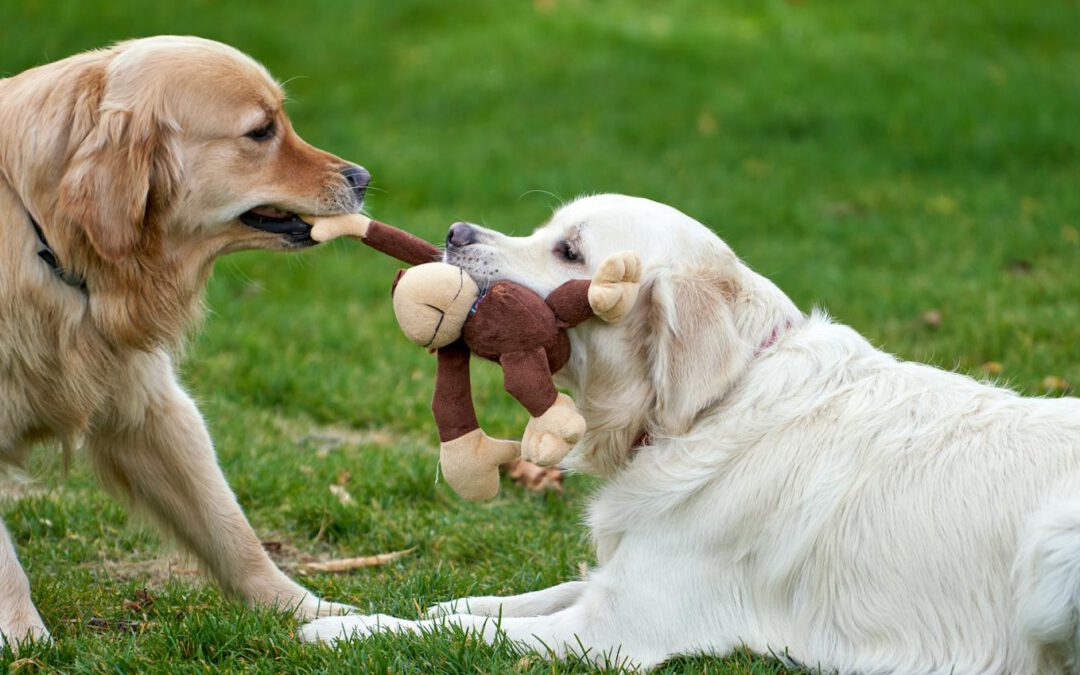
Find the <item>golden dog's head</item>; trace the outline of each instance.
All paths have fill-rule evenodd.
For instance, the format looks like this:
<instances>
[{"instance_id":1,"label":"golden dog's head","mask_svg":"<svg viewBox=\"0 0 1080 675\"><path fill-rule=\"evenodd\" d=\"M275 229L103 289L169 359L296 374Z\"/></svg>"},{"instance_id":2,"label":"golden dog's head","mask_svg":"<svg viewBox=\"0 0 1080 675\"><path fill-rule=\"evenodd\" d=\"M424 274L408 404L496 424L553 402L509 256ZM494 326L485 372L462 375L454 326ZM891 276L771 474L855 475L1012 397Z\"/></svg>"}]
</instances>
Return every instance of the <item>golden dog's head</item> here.
<instances>
[{"instance_id":1,"label":"golden dog's head","mask_svg":"<svg viewBox=\"0 0 1080 675\"><path fill-rule=\"evenodd\" d=\"M81 78L81 108L74 111L79 123L72 128L74 146L60 185L60 207L66 216L83 227L97 254L111 262L138 252L152 236L184 246L196 241L216 253L241 248L288 248L312 244L307 225L295 217L296 213L331 214L359 210L368 179L367 172L304 142L293 130L283 108L283 92L262 66L231 47L198 38L159 37L123 43L112 49L112 58Z\"/></svg>"},{"instance_id":2,"label":"golden dog's head","mask_svg":"<svg viewBox=\"0 0 1080 675\"><path fill-rule=\"evenodd\" d=\"M130 41L37 68L5 81L0 119L17 127L9 156L18 159L8 173L23 177L16 188L26 206L39 221L65 267L86 279L91 310L103 329L128 342L150 344L177 336L197 301L214 259L224 253L245 249L299 249L313 244L309 227L297 214L327 215L359 211L370 176L365 170L309 145L295 133L284 110L282 90L261 65L232 47L200 38L164 36Z\"/></svg>"}]
</instances>

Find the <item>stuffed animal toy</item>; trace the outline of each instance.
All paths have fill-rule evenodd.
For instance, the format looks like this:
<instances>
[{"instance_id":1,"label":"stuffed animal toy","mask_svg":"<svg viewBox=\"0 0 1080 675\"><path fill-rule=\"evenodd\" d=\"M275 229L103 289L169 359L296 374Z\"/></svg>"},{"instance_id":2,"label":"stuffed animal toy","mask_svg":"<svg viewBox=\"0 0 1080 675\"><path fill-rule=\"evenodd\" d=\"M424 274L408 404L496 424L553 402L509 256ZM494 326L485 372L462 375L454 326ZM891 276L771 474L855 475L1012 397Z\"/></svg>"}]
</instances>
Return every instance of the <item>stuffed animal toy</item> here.
<instances>
[{"instance_id":1,"label":"stuffed animal toy","mask_svg":"<svg viewBox=\"0 0 1080 675\"><path fill-rule=\"evenodd\" d=\"M636 299L640 277L640 260L636 253L618 253L602 262L592 280L583 279L566 282L545 299L519 284L500 280L483 292L463 269L440 262L428 262L439 256L437 248L409 234L359 215L314 219L312 237L320 242L348 234L387 254L418 266L399 272L392 291L395 314L403 331L412 341L438 354L438 367L432 407L440 437L440 462L445 479L465 500L491 499L499 488L498 467L520 456L543 466L553 465L565 456L585 431L585 423L570 398L557 392L551 377L569 361L570 345L566 330L594 316L613 322L627 313ZM532 416L520 443L489 438L479 426L472 401L469 367L471 353L501 364L506 389Z\"/></svg>"}]
</instances>

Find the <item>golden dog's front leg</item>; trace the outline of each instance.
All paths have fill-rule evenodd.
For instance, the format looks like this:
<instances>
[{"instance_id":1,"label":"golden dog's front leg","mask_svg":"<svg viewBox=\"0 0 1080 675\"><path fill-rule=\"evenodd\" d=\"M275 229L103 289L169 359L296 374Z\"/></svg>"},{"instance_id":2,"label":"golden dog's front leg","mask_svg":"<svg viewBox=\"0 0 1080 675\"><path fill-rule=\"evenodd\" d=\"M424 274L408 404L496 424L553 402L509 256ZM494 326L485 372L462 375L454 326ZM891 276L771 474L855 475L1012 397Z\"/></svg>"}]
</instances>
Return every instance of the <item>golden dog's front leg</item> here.
<instances>
[{"instance_id":1,"label":"golden dog's front leg","mask_svg":"<svg viewBox=\"0 0 1080 675\"><path fill-rule=\"evenodd\" d=\"M113 415L88 440L88 448L103 481L126 497L134 507L149 511L160 524L198 557L226 592L251 603L292 611L301 619L345 613L353 608L323 601L285 576L270 560L243 513L218 466L207 429L191 398L178 385L168 356L162 353L140 356L123 379L130 386L119 392Z\"/></svg>"},{"instance_id":2,"label":"golden dog's front leg","mask_svg":"<svg viewBox=\"0 0 1080 675\"><path fill-rule=\"evenodd\" d=\"M0 521L0 650L7 640L17 650L19 643L28 640L41 640L49 638L49 634L31 599L29 582L17 558L13 543L2 521Z\"/></svg>"}]
</instances>

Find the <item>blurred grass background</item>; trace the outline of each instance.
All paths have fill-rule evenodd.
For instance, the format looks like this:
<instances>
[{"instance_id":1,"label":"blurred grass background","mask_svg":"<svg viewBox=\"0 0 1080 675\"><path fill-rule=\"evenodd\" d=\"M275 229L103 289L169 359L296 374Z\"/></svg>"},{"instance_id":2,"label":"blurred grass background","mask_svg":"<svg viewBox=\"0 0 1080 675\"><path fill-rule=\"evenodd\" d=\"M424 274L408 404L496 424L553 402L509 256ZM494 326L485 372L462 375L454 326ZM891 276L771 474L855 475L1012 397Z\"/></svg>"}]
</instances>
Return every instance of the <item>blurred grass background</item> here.
<instances>
[{"instance_id":1,"label":"blurred grass background","mask_svg":"<svg viewBox=\"0 0 1080 675\"><path fill-rule=\"evenodd\" d=\"M309 2L200 0L181 3L9 0L0 7L0 68L6 74L125 38L162 33L195 34L230 43L258 58L286 85L293 124L308 141L368 167L376 177L368 207L380 218L437 242L451 221L467 219L513 233L528 233L561 202L583 193L618 191L669 202L709 225L805 309L819 304L891 352L978 375L993 374L1030 394L1067 394L1080 379L1080 44L1080 5L1074 0L968 0L956 3L640 1ZM579 519L592 482L571 476L565 497L527 495L509 485L488 505L463 504L435 480L435 435L428 408L434 363L400 336L393 322L387 286L396 263L344 242L299 255L241 254L220 261L208 292L210 313L183 370L211 425L227 475L261 536L282 543L284 564L302 556L346 556L419 546L416 554L382 569L305 580L320 592L370 610L410 616L429 602L466 594L523 592L566 580L591 556ZM169 554L152 534L128 526L123 509L103 495L78 461L65 479L52 452L41 452L30 469L35 481L5 490L25 496L0 502L56 644L25 652L16 669L84 671L322 670L548 672L551 668L506 646L471 646L460 636L408 640L378 639L335 652L298 646L289 619L239 607L166 565ZM518 433L527 418L502 392L494 368L480 368L474 388L485 426L501 435ZM675 660L669 672L778 672L775 661L740 656ZM149 608L123 603L145 587L158 600ZM343 486L358 503L344 506L327 488ZM569 661L559 671L589 670Z\"/></svg>"}]
</instances>

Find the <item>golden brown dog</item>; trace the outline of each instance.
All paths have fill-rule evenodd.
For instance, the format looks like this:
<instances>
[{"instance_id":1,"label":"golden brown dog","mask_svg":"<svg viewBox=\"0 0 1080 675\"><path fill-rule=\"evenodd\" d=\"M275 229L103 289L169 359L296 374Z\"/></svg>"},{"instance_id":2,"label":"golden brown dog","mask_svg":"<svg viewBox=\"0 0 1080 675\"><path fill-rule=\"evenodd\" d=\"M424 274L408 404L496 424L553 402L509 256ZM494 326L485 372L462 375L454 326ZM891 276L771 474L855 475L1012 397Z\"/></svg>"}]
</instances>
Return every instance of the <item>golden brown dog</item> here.
<instances>
[{"instance_id":1,"label":"golden brown dog","mask_svg":"<svg viewBox=\"0 0 1080 675\"><path fill-rule=\"evenodd\" d=\"M296 250L315 244L297 213L333 214L360 210L368 172L311 146L297 136L283 110L283 92L261 65L234 49L212 41L187 37L154 37L78 55L0 81L0 463L19 463L32 443L50 438L83 446L105 483L145 511L195 554L225 591L248 602L290 609L302 618L338 613L350 608L323 602L280 572L266 555L220 471L205 423L174 375L174 352L199 311L203 288L217 256L242 249ZM0 521L0 643L48 636L7 532Z\"/></svg>"}]
</instances>

